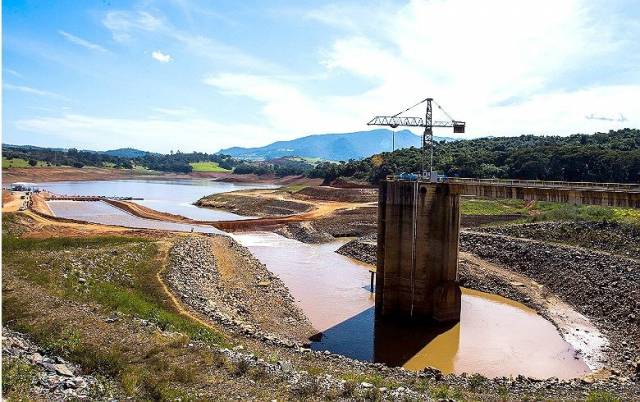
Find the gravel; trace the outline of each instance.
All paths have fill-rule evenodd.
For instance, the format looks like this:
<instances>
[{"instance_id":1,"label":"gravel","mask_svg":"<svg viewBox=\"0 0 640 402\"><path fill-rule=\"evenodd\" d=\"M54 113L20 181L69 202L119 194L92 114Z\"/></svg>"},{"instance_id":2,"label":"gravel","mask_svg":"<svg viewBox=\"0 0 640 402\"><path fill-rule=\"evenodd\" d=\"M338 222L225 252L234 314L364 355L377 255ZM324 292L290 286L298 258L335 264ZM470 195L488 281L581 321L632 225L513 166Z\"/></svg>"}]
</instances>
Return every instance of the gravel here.
<instances>
[{"instance_id":1,"label":"gravel","mask_svg":"<svg viewBox=\"0 0 640 402\"><path fill-rule=\"evenodd\" d=\"M274 232L288 238L295 239L304 243L312 244L329 242L334 240L334 237L327 233L319 231L309 222L299 222L295 223L292 223L276 228Z\"/></svg>"},{"instance_id":2,"label":"gravel","mask_svg":"<svg viewBox=\"0 0 640 402\"><path fill-rule=\"evenodd\" d=\"M632 258L640 259L640 226L610 222L585 222L549 222L481 228L476 230L481 232L506 235L514 237L561 243L571 244L594 250L598 250Z\"/></svg>"},{"instance_id":3,"label":"gravel","mask_svg":"<svg viewBox=\"0 0 640 402\"><path fill-rule=\"evenodd\" d=\"M640 358L640 321L637 312L640 308L640 262L627 258L615 256L593 250L520 239L500 235L466 232L461 235L460 250L472 253L485 260L496 263L522 274L549 288L552 292L574 307L578 311L590 318L608 337L612 343L609 355L611 362L622 370L639 378L634 362Z\"/></svg>"},{"instance_id":4,"label":"gravel","mask_svg":"<svg viewBox=\"0 0 640 402\"><path fill-rule=\"evenodd\" d=\"M166 278L170 286L186 305L232 331L251 336L270 343L290 347L299 347L309 342L307 337L314 333L310 323L295 303L287 288L279 278L267 270L266 266L253 257L249 251L228 236L216 236L216 240L224 242L229 258L242 262L240 272L229 273L228 278L223 278L218 268L217 258L223 257L215 255L210 238L198 236L190 236L177 241L171 250L169 266Z\"/></svg>"}]
</instances>

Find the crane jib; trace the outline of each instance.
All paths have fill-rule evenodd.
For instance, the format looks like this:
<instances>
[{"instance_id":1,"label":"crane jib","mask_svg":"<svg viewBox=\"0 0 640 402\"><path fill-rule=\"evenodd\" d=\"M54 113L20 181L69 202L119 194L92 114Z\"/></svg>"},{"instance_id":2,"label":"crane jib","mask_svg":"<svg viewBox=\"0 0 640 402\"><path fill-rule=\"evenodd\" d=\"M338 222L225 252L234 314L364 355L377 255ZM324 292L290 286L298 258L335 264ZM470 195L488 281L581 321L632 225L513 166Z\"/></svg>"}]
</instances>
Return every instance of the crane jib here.
<instances>
[{"instance_id":1,"label":"crane jib","mask_svg":"<svg viewBox=\"0 0 640 402\"><path fill-rule=\"evenodd\" d=\"M454 133L465 133L465 127L466 123L462 121L453 120L449 114L437 103L431 98L425 98L425 99L406 109L392 116L377 116L367 123L367 125L380 126L385 126L394 128L401 127L424 127L424 131L422 135L422 146L421 169L420 175L424 177L428 175L429 181L437 181L437 174L434 170L433 151L433 128L442 127L452 127ZM406 112L426 102L425 118L418 117L400 116ZM451 120L445 121L433 121L432 117L433 113L432 102ZM424 169L428 159L429 165L429 169Z\"/></svg>"},{"instance_id":2,"label":"crane jib","mask_svg":"<svg viewBox=\"0 0 640 402\"><path fill-rule=\"evenodd\" d=\"M398 127L400 126L407 127L426 127L426 125L423 118L419 117L405 117L383 116L377 116L367 123L367 125ZM464 133L465 122L459 121L433 121L431 127L454 127L454 133ZM458 131L459 128L463 131Z\"/></svg>"}]
</instances>

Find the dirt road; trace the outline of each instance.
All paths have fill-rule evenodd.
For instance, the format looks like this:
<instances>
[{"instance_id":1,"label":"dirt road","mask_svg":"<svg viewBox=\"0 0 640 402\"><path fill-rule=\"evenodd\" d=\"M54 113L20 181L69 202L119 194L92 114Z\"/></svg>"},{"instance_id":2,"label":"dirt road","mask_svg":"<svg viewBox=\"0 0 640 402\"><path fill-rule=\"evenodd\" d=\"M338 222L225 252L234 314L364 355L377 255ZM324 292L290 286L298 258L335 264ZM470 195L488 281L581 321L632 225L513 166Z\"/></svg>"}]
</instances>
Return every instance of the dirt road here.
<instances>
[{"instance_id":1,"label":"dirt road","mask_svg":"<svg viewBox=\"0 0 640 402\"><path fill-rule=\"evenodd\" d=\"M25 193L20 192L13 192L6 190L2 190L2 212L14 212L18 211L23 202L21 198Z\"/></svg>"}]
</instances>

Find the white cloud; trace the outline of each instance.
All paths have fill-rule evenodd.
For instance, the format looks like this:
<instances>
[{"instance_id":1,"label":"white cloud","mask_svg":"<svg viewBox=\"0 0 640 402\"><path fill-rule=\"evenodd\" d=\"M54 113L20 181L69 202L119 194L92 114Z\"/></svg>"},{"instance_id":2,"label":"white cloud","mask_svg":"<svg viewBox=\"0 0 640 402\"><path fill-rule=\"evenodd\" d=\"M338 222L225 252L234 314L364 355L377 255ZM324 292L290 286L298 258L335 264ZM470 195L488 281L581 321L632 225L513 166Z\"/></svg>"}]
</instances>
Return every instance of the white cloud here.
<instances>
[{"instance_id":1,"label":"white cloud","mask_svg":"<svg viewBox=\"0 0 640 402\"><path fill-rule=\"evenodd\" d=\"M135 32L144 32L156 34L177 42L184 46L186 50L197 56L219 63L236 67L266 71L278 69L277 65L245 53L237 48L213 39L209 37L196 34L177 28L163 18L145 12L113 11L106 14L103 20L103 25L111 31L114 39L120 42L126 42L132 40Z\"/></svg>"},{"instance_id":2,"label":"white cloud","mask_svg":"<svg viewBox=\"0 0 640 402\"><path fill-rule=\"evenodd\" d=\"M162 115L171 116L184 116L191 115L195 114L195 110L191 108L186 107L168 108L157 107L150 109Z\"/></svg>"},{"instance_id":3,"label":"white cloud","mask_svg":"<svg viewBox=\"0 0 640 402\"><path fill-rule=\"evenodd\" d=\"M342 30L344 34L320 51L320 63L324 65L330 77L347 74L370 83L369 89L347 96L319 96L298 80L275 79L273 75L215 74L205 79L205 83L230 96L244 96L261 102L260 113L265 123L282 137L294 137L305 133L360 130L367 129L366 122L376 114L392 114L428 96L432 96L456 118L468 121L468 136L536 134L568 134L640 126L640 103L634 101L633 93L639 93L640 82L607 84L607 71L596 75L599 80L584 78L604 60L613 59L621 65L633 65L628 32L620 33L621 22L602 19L586 2L575 0L526 3L493 0L482 2L432 0L428 2L415 0L402 7L359 8L339 4L306 13L307 18ZM629 122L612 122L584 119L593 112L610 115L623 114ZM421 116L425 109L415 109L412 113ZM434 118L445 118L436 110ZM448 129L440 135L453 135ZM368 18L354 18L365 14Z\"/></svg>"},{"instance_id":4,"label":"white cloud","mask_svg":"<svg viewBox=\"0 0 640 402\"><path fill-rule=\"evenodd\" d=\"M10 74L16 77L20 78L24 77L20 73L12 69L8 68L4 68L4 72L5 71Z\"/></svg>"},{"instance_id":5,"label":"white cloud","mask_svg":"<svg viewBox=\"0 0 640 402\"><path fill-rule=\"evenodd\" d=\"M49 135L64 139L66 143L97 150L120 147L124 144L133 147L156 152L166 152L177 147L181 150L187 152L195 150L213 152L222 147L229 147L239 145L249 146L252 136L263 136L271 138L275 135L263 127L244 124L222 124L208 119L195 117L169 118L143 118L137 119L109 118L78 114L66 114L58 117L40 117L18 120L15 125L17 129L27 132ZM175 141L179 135L179 142Z\"/></svg>"},{"instance_id":6,"label":"white cloud","mask_svg":"<svg viewBox=\"0 0 640 402\"><path fill-rule=\"evenodd\" d=\"M58 33L71 43L75 44L90 50L99 52L104 53L109 52L104 47L74 35L61 30L59 30Z\"/></svg>"},{"instance_id":7,"label":"white cloud","mask_svg":"<svg viewBox=\"0 0 640 402\"><path fill-rule=\"evenodd\" d=\"M358 127L353 125L353 115L347 117L344 113L349 111L350 105L342 105L338 98L309 96L292 82L272 77L246 74L224 73L205 78L204 83L218 89L221 93L232 96L244 96L262 103L259 122L278 135L270 138L260 138L259 142L263 144L279 139L297 137L313 131L334 129L339 131Z\"/></svg>"},{"instance_id":8,"label":"white cloud","mask_svg":"<svg viewBox=\"0 0 640 402\"><path fill-rule=\"evenodd\" d=\"M38 89L27 86L21 85L15 85L8 83L4 83L2 88L9 90L21 92L34 95L52 98L63 100L68 100L68 98L62 95L52 92Z\"/></svg>"},{"instance_id":9,"label":"white cloud","mask_svg":"<svg viewBox=\"0 0 640 402\"><path fill-rule=\"evenodd\" d=\"M126 11L111 11L106 14L103 20L103 25L111 31L114 39L119 42L125 42L131 39L131 32L135 30L150 31L148 32L159 30L163 25L163 21L159 18L147 12L139 11L135 13Z\"/></svg>"},{"instance_id":10,"label":"white cloud","mask_svg":"<svg viewBox=\"0 0 640 402\"><path fill-rule=\"evenodd\" d=\"M162 63L167 63L171 61L173 59L172 58L169 54L165 54L159 51L153 51L152 54L152 58Z\"/></svg>"}]
</instances>

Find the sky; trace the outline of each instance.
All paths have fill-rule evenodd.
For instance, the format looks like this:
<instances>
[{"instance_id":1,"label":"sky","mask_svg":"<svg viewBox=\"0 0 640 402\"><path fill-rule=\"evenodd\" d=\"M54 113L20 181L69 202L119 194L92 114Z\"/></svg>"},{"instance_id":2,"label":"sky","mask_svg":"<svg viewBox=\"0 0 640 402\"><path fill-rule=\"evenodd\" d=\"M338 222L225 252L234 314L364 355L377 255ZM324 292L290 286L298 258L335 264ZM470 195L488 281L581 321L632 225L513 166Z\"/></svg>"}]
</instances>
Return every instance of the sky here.
<instances>
[{"instance_id":1,"label":"sky","mask_svg":"<svg viewBox=\"0 0 640 402\"><path fill-rule=\"evenodd\" d=\"M394 114L426 97L433 97L454 119L467 121L467 133L456 137L536 135L566 135L640 126L640 2L633 0L493 1L431 0L409 1L248 1L144 0L140 1L14 0L2 2L2 50L3 143L101 150L130 147L159 152L174 150L212 152L231 146L257 146L310 134L362 131L373 116ZM434 134L455 137L450 130L440 128ZM422 116L425 109L417 108L406 115ZM433 119L446 119L436 108Z\"/></svg>"}]
</instances>

